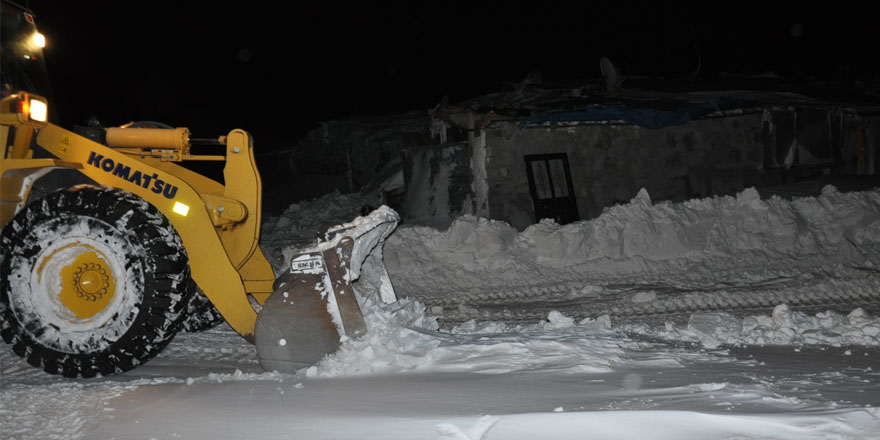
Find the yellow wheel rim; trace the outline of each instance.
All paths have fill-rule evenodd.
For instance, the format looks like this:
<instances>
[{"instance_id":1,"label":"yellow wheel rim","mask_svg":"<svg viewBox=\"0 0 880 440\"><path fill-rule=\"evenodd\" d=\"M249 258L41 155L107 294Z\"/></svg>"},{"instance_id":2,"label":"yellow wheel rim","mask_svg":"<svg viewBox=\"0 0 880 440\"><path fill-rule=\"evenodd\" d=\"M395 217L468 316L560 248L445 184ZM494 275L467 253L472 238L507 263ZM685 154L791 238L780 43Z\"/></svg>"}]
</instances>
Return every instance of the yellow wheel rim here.
<instances>
[{"instance_id":1,"label":"yellow wheel rim","mask_svg":"<svg viewBox=\"0 0 880 440\"><path fill-rule=\"evenodd\" d=\"M116 280L112 269L96 250L86 250L77 255L70 264L65 265L61 270L61 291L59 295L60 302L75 315L77 320L85 320L93 317L103 311L110 304L116 289Z\"/></svg>"}]
</instances>

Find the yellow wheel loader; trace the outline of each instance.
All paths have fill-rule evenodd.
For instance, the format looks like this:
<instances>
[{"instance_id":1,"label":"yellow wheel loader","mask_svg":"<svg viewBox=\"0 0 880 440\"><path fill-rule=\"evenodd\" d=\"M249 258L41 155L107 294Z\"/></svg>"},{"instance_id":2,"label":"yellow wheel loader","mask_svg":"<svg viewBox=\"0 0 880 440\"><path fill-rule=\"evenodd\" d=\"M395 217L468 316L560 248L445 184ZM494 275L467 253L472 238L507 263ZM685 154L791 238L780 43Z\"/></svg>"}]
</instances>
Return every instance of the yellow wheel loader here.
<instances>
[{"instance_id":1,"label":"yellow wheel loader","mask_svg":"<svg viewBox=\"0 0 880 440\"><path fill-rule=\"evenodd\" d=\"M128 371L158 354L189 319L216 310L234 330L257 345L261 364L268 369L290 372L313 363L339 348L340 340L365 333L366 327L351 285L366 258L381 251L381 243L397 224L397 214L384 207L349 224L329 230L313 247L291 257L291 268L279 280L258 245L261 219L261 180L255 164L252 136L239 128L213 140L193 140L187 128L140 128L135 125L99 130L98 136L83 136L49 122L49 101L36 93L41 78L46 78L42 65L41 36L37 33L32 12L3 0L2 76L0 186L0 334L18 355L47 372L72 377L91 377ZM32 189L39 178L58 169L73 170L93 183L62 188L40 198ZM223 184L180 165L185 161L223 162ZM371 267L379 267L383 300L395 300L380 255ZM208 155L193 153L193 143L212 145L218 151Z\"/></svg>"}]
</instances>

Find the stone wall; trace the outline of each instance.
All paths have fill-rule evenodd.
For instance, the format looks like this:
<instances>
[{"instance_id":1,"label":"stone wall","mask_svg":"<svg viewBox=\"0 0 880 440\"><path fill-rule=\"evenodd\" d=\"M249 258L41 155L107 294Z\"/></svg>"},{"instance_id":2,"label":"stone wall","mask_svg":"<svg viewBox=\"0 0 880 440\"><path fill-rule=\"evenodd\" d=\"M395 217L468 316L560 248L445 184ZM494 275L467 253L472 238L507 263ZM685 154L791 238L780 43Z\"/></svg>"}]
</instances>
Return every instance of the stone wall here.
<instances>
[{"instance_id":1,"label":"stone wall","mask_svg":"<svg viewBox=\"0 0 880 440\"><path fill-rule=\"evenodd\" d=\"M408 114L343 121L328 121L304 136L296 146L293 159L297 173L304 174L333 176L345 179L347 183L346 188L340 188L344 193L357 191L367 184L383 166L399 157L403 148L413 145L422 145L432 143L430 132L430 119L423 111Z\"/></svg>"},{"instance_id":2,"label":"stone wall","mask_svg":"<svg viewBox=\"0 0 880 440\"><path fill-rule=\"evenodd\" d=\"M474 213L473 184L474 175L471 166L472 150L467 142L442 144L407 148L403 154L403 172L406 185L402 214L404 222L430 226L441 229L447 228L453 220L461 215Z\"/></svg>"},{"instance_id":3,"label":"stone wall","mask_svg":"<svg viewBox=\"0 0 880 440\"><path fill-rule=\"evenodd\" d=\"M683 125L656 129L649 129L632 125L585 125L524 128L512 122L495 122L486 129L487 169L489 188L490 218L504 220L521 230L536 221L525 168L524 155L567 153L580 219L595 218L604 208L629 200L644 186L654 200L683 200L691 198L732 193L759 183L763 158L762 114L758 112L730 117L696 120Z\"/></svg>"}]
</instances>

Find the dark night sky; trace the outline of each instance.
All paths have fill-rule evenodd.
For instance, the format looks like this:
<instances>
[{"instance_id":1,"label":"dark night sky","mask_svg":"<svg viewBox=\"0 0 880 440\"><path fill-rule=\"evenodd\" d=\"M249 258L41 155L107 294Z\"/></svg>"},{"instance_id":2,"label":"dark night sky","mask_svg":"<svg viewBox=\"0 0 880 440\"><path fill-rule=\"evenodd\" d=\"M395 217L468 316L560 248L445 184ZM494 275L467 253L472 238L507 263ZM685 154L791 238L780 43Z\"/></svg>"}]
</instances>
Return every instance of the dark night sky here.
<instances>
[{"instance_id":1,"label":"dark night sky","mask_svg":"<svg viewBox=\"0 0 880 440\"><path fill-rule=\"evenodd\" d=\"M497 90L522 79L532 69L540 69L546 82L600 77L598 58L608 56L628 75L691 76L696 67L696 46L702 59L701 77L713 78L720 72L745 73L775 72L786 77L809 76L828 78L877 74L877 33L860 3L823 2L822 7L770 2L654 2L606 1L548 4L544 2L411 2L232 2L150 2L21 0L35 11L38 25L49 41L45 52L61 126L80 124L91 114L110 126L134 120L153 120L192 128L196 136L208 138L238 126L254 133L259 148L260 139L297 138L322 120L430 109L446 94L454 102Z\"/></svg>"}]
</instances>

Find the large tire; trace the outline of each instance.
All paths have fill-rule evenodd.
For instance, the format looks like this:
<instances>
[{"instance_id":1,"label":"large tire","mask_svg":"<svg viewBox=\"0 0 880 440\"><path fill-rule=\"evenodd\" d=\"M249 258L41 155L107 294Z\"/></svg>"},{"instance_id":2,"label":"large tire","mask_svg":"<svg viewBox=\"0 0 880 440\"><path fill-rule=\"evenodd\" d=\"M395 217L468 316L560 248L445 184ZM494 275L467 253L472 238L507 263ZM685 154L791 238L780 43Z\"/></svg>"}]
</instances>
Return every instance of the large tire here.
<instances>
[{"instance_id":1,"label":"large tire","mask_svg":"<svg viewBox=\"0 0 880 440\"><path fill-rule=\"evenodd\" d=\"M187 254L180 238L167 219L154 207L139 197L121 190L88 186L55 192L23 209L2 231L0 261L0 334L19 356L47 372L72 377L89 377L125 372L151 359L169 343L181 326L192 292Z\"/></svg>"},{"instance_id":2,"label":"large tire","mask_svg":"<svg viewBox=\"0 0 880 440\"><path fill-rule=\"evenodd\" d=\"M187 308L187 315L183 322L183 329L188 332L197 332L207 330L212 328L224 321L224 318L207 297L198 289L191 298Z\"/></svg>"}]
</instances>

